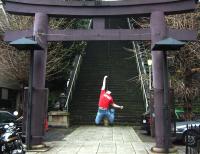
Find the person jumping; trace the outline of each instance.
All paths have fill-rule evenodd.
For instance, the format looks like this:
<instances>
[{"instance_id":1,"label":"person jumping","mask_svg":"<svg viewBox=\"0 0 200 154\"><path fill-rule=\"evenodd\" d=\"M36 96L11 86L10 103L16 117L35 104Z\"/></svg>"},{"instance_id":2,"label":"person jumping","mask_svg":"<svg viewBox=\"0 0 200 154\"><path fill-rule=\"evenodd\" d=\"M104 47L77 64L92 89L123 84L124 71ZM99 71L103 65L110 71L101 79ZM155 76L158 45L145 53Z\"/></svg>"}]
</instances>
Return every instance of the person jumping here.
<instances>
[{"instance_id":1,"label":"person jumping","mask_svg":"<svg viewBox=\"0 0 200 154\"><path fill-rule=\"evenodd\" d=\"M102 119L106 117L109 120L110 124L113 124L115 116L115 109L111 108L113 109L108 108L110 107L110 105L114 107L115 108L123 109L123 106L118 106L120 105L115 104L111 95L111 91L107 90L105 90L106 84L106 80L108 77L109 76L104 76L103 83L101 90L98 106L98 110L95 121L96 124L99 125Z\"/></svg>"}]
</instances>

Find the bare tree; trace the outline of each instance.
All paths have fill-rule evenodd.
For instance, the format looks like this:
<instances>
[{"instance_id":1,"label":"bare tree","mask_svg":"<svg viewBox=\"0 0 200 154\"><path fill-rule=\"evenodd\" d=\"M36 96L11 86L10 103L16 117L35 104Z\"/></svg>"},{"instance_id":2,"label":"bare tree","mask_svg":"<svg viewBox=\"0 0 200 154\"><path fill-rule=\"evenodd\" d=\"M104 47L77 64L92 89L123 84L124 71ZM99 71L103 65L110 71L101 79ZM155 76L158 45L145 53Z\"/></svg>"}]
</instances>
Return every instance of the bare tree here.
<instances>
[{"instance_id":1,"label":"bare tree","mask_svg":"<svg viewBox=\"0 0 200 154\"><path fill-rule=\"evenodd\" d=\"M8 45L8 43L1 41L0 42L0 64L1 76L5 79L13 81L17 81L21 84L23 84L23 85L27 83L28 73L28 68L29 64L28 57L29 57L28 52L16 51L16 49ZM0 30L3 32L7 30L19 30L28 29L26 28L32 25L32 20L34 20L30 17L21 17L21 18L17 16L9 15L6 16L2 15L0 21Z\"/></svg>"},{"instance_id":2,"label":"bare tree","mask_svg":"<svg viewBox=\"0 0 200 154\"><path fill-rule=\"evenodd\" d=\"M49 43L48 55L47 64L47 80L52 80L55 78L59 78L59 76L62 76L62 72L66 72L67 69L69 69L70 63L72 61L74 53L80 52L80 53L84 50L86 43L84 42L76 42L68 43L68 44L60 42L60 43L55 42L53 43ZM29 55L25 52L20 52L15 49L11 47L6 43L4 42L0 42L1 49L0 52L1 64L0 68L3 74L8 78L11 80L16 80L20 82L21 83L27 83L28 65L29 67L28 61L28 57ZM5 18L1 20L0 19L1 31L12 30L20 30L29 29L33 24L33 18L31 17L23 16L7 15L9 23L5 22ZM61 18L62 19L54 18L50 18L50 27L54 29L65 29L72 28L75 24L79 22L78 20ZM84 24L87 24L87 20L86 23Z\"/></svg>"},{"instance_id":3,"label":"bare tree","mask_svg":"<svg viewBox=\"0 0 200 154\"><path fill-rule=\"evenodd\" d=\"M18 51L7 43L0 40L0 75L3 80L13 81L18 82L21 94L20 95L20 102L16 105L21 106L20 103L23 102L23 88L28 85L29 61L29 52L23 51ZM50 81L64 77L67 78L67 75L71 68L71 63L76 53L82 53L85 47L86 43L84 42L79 42L65 43L63 42L57 43L58 42L48 43L49 48L47 58L46 75L46 79ZM30 29L33 25L33 17L21 16L11 15L3 16L2 17L0 13L0 27L0 32L4 32L8 30L19 30ZM50 18L49 24L51 28L56 29L64 29L71 28L75 26L81 22L87 24L87 21L80 21L73 19L66 19L62 18L60 19L54 18Z\"/></svg>"},{"instance_id":4,"label":"bare tree","mask_svg":"<svg viewBox=\"0 0 200 154\"><path fill-rule=\"evenodd\" d=\"M183 103L192 103L193 99L195 99L195 97L199 97L200 93L200 82L199 78L195 78L194 75L199 75L200 77L200 51L199 53L200 47L200 34L198 28L199 30L200 24L200 13L198 8L195 13L190 13L179 15L167 16L166 20L169 26L173 28L184 29L197 29L198 31L198 40L195 42L190 42L184 47L179 51L174 53L169 54L169 55L172 59L171 58L172 61L169 66L171 70L171 78L170 76L172 86L175 91L175 95L180 98L183 102L179 102L182 104Z\"/></svg>"},{"instance_id":5,"label":"bare tree","mask_svg":"<svg viewBox=\"0 0 200 154\"><path fill-rule=\"evenodd\" d=\"M169 69L170 73L170 86L174 89L175 95L178 98L182 101L180 104L185 103L192 102L195 98L200 96L200 62L200 29L199 31L200 23L200 7L199 5L194 13L189 13L177 15L174 15L166 16L166 20L168 27L172 28L181 29L197 29L198 31L198 40L195 42L191 42L187 43L185 47L183 47L180 51L174 52L168 52ZM149 23L150 19L146 17L140 18L142 17L133 17L135 18L131 18L131 20L136 28L145 28L149 27ZM147 49L150 49L150 42L144 42ZM145 57L149 59L149 54Z\"/></svg>"}]
</instances>

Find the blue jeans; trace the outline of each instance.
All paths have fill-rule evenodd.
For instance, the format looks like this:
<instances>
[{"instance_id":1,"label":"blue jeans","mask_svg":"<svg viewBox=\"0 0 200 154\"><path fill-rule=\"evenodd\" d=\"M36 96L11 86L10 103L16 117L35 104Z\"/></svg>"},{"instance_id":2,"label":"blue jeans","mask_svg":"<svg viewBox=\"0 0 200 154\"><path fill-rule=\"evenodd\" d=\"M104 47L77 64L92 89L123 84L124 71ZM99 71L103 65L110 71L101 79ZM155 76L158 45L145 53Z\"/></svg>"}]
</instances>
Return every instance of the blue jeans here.
<instances>
[{"instance_id":1,"label":"blue jeans","mask_svg":"<svg viewBox=\"0 0 200 154\"><path fill-rule=\"evenodd\" d=\"M112 124L114 122L115 114L115 109L110 109L106 110L98 109L98 110L95 121L96 124L100 124L101 120L105 117L107 117L110 123Z\"/></svg>"}]
</instances>

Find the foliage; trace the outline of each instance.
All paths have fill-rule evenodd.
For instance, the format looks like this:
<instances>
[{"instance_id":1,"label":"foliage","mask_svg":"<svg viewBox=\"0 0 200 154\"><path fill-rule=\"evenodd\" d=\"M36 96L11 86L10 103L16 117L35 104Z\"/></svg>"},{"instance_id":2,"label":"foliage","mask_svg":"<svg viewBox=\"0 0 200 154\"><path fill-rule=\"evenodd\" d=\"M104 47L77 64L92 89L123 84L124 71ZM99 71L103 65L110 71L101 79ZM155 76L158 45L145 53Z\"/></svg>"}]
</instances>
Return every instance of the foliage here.
<instances>
[{"instance_id":1,"label":"foliage","mask_svg":"<svg viewBox=\"0 0 200 154\"><path fill-rule=\"evenodd\" d=\"M25 85L27 84L28 75L29 67L29 54L30 53L21 51L22 52L16 51L16 49L10 46L6 43L2 41L0 41L0 49L1 47L0 54L0 68L1 72L0 75L7 80L18 81L20 84ZM22 30L26 29L31 26L32 26L32 17L22 17L11 15L7 15L1 14L4 12L1 12L0 17L1 15L0 22L0 31L4 32L8 30Z\"/></svg>"},{"instance_id":2,"label":"foliage","mask_svg":"<svg viewBox=\"0 0 200 154\"><path fill-rule=\"evenodd\" d=\"M49 43L49 50L47 62L47 80L50 81L61 78L64 76L66 77L71 70L72 66L71 65L76 54L82 54L83 50L85 47L86 43L84 42L74 42L70 43L69 47L66 47L66 44L61 42L59 43Z\"/></svg>"},{"instance_id":3,"label":"foliage","mask_svg":"<svg viewBox=\"0 0 200 154\"><path fill-rule=\"evenodd\" d=\"M49 96L49 104L50 109L61 91L62 93L64 89L64 84L68 77L69 73L72 68L72 63L74 58L76 54L82 54L85 48L86 43L82 41L83 42L52 42L48 43L48 50L46 70L46 75L47 85L50 91ZM1 70L0 74L4 79L9 80L18 81L20 84L20 89L28 85L29 63L30 56L28 51L16 51L16 49L8 45L9 44L2 41L0 43L0 70ZM21 16L12 15L2 16L0 16L5 18L0 18L0 32L4 32L10 30L14 31L17 30L23 30L30 29L33 25L33 21L34 21L33 17ZM59 29L80 28L85 28L88 26L89 20L82 20L63 18L49 18L49 27L53 29ZM23 97L23 89L21 94ZM21 103L23 99L21 96Z\"/></svg>"},{"instance_id":4,"label":"foliage","mask_svg":"<svg viewBox=\"0 0 200 154\"><path fill-rule=\"evenodd\" d=\"M4 42L0 42L1 49L0 52L0 68L1 76L5 76L3 77L10 80L16 80L23 83L27 80L28 76L28 70L27 66L29 66L29 62L28 58L29 56L26 52L22 52L16 51L16 49L10 46L6 43Z\"/></svg>"},{"instance_id":5,"label":"foliage","mask_svg":"<svg viewBox=\"0 0 200 154\"><path fill-rule=\"evenodd\" d=\"M86 44L86 43L82 41L83 42L50 42L49 45L49 49L47 63L47 80L51 81L54 80L65 77L64 78L66 79L70 71L72 66L71 66L73 59L76 54L82 54L83 50L84 51ZM85 28L88 24L89 20L67 19L69 18L50 18L49 24L51 29L67 29L72 28L70 29L77 28Z\"/></svg>"},{"instance_id":6,"label":"foliage","mask_svg":"<svg viewBox=\"0 0 200 154\"><path fill-rule=\"evenodd\" d=\"M168 16L166 19L167 23L171 28L184 29L197 29L198 31L198 40L195 42L190 42L178 52L174 52L169 54L168 56L170 57L169 63L171 84L175 91L175 96L179 98L184 103L190 103L196 100L196 97L199 97L200 93L200 82L199 77L197 78L193 77L196 76L200 76L200 33L199 29L200 25L200 13L197 8L196 13L190 13L178 15Z\"/></svg>"},{"instance_id":7,"label":"foliage","mask_svg":"<svg viewBox=\"0 0 200 154\"><path fill-rule=\"evenodd\" d=\"M53 42L49 44L47 63L47 67L46 79L50 81L60 78L62 78L64 75L66 79L67 74L71 68L71 63L75 54L81 53L84 49L86 44L85 42L74 42L70 43L58 42ZM16 80L23 84L27 84L28 77L29 61L29 57L28 52L16 52L16 50L4 42L0 42L1 51L0 52L0 56L1 60L0 64L1 73L7 76L11 80ZM7 18L1 18L0 23L1 32L2 31L13 30L11 31L30 29L33 25L33 17L21 16L11 15L7 15ZM79 28L85 28L88 23L88 20L81 20L62 18L50 18L49 24L51 28L56 29L66 29L80 26L80 23L84 25Z\"/></svg>"},{"instance_id":8,"label":"foliage","mask_svg":"<svg viewBox=\"0 0 200 154\"><path fill-rule=\"evenodd\" d=\"M190 42L185 45L180 51L174 52L168 52L168 60L170 76L170 85L174 90L176 99L178 100L178 103L199 102L200 92L200 51L200 28L199 30L200 24L200 7L199 5L194 13L190 13L175 15L166 16L166 20L167 26L171 28L182 29L189 29L194 30L195 28L198 32L198 40L195 42ZM131 18L131 20L136 28L146 28L150 27L149 23L150 19L146 17L141 18L139 17L133 17L135 18ZM144 42L145 46L146 49L150 49L150 42ZM146 61L148 60L149 56L149 55L146 56Z\"/></svg>"}]
</instances>

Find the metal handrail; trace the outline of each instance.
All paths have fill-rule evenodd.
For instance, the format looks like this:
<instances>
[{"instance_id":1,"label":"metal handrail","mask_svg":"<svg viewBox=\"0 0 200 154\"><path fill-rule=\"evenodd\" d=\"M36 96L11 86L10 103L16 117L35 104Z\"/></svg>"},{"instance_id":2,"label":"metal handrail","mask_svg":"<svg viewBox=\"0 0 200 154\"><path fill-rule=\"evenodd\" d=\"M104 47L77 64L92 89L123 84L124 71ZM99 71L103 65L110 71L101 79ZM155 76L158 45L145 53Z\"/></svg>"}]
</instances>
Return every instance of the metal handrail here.
<instances>
[{"instance_id":1,"label":"metal handrail","mask_svg":"<svg viewBox=\"0 0 200 154\"><path fill-rule=\"evenodd\" d=\"M143 91L143 95L145 100L145 107L146 111L147 111L149 104L148 98L147 96L148 92L147 88L148 90L147 86L148 88L148 83L146 82L145 81L143 78L142 74L148 75L147 74L144 64L143 58L142 58L140 53L141 43L138 42L140 41L132 41L133 48L135 49L135 53L137 65L138 70L139 74L140 82L141 82L141 86ZM135 28L131 25L130 20L128 17L127 19L129 27L130 28L132 29Z\"/></svg>"},{"instance_id":2,"label":"metal handrail","mask_svg":"<svg viewBox=\"0 0 200 154\"><path fill-rule=\"evenodd\" d=\"M69 108L69 104L70 98L72 97L73 89L74 85L75 87L76 81L80 67L81 62L82 58L82 57L81 53L79 56L78 54L78 60L77 60L75 68L74 73L71 74L70 77L67 82L67 89L68 93L65 95L67 95L66 97L66 101L65 106L64 106L67 112L68 112ZM92 20L89 21L88 30L91 26ZM75 61L77 58L76 56Z\"/></svg>"},{"instance_id":3,"label":"metal handrail","mask_svg":"<svg viewBox=\"0 0 200 154\"><path fill-rule=\"evenodd\" d=\"M5 17L6 21L6 22L9 26L9 21L7 15L3 6L3 2L0 0L0 8L2 11Z\"/></svg>"},{"instance_id":4,"label":"metal handrail","mask_svg":"<svg viewBox=\"0 0 200 154\"><path fill-rule=\"evenodd\" d=\"M1 8L3 12L6 17L6 13L3 7L3 4L1 0L0 1L0 10Z\"/></svg>"},{"instance_id":5,"label":"metal handrail","mask_svg":"<svg viewBox=\"0 0 200 154\"><path fill-rule=\"evenodd\" d=\"M65 106L67 113L68 111L68 105L71 94L72 96L73 87L75 84L75 83L77 76L78 72L81 62L82 56L80 55L82 54L78 55L78 59L77 64L76 64L74 73L73 73L71 78L73 79L71 79L69 78L67 85L67 89L69 87L69 91L67 95L66 100ZM75 60L77 58L76 56ZM71 84L70 82L71 80ZM70 86L68 86L69 84Z\"/></svg>"}]
</instances>

